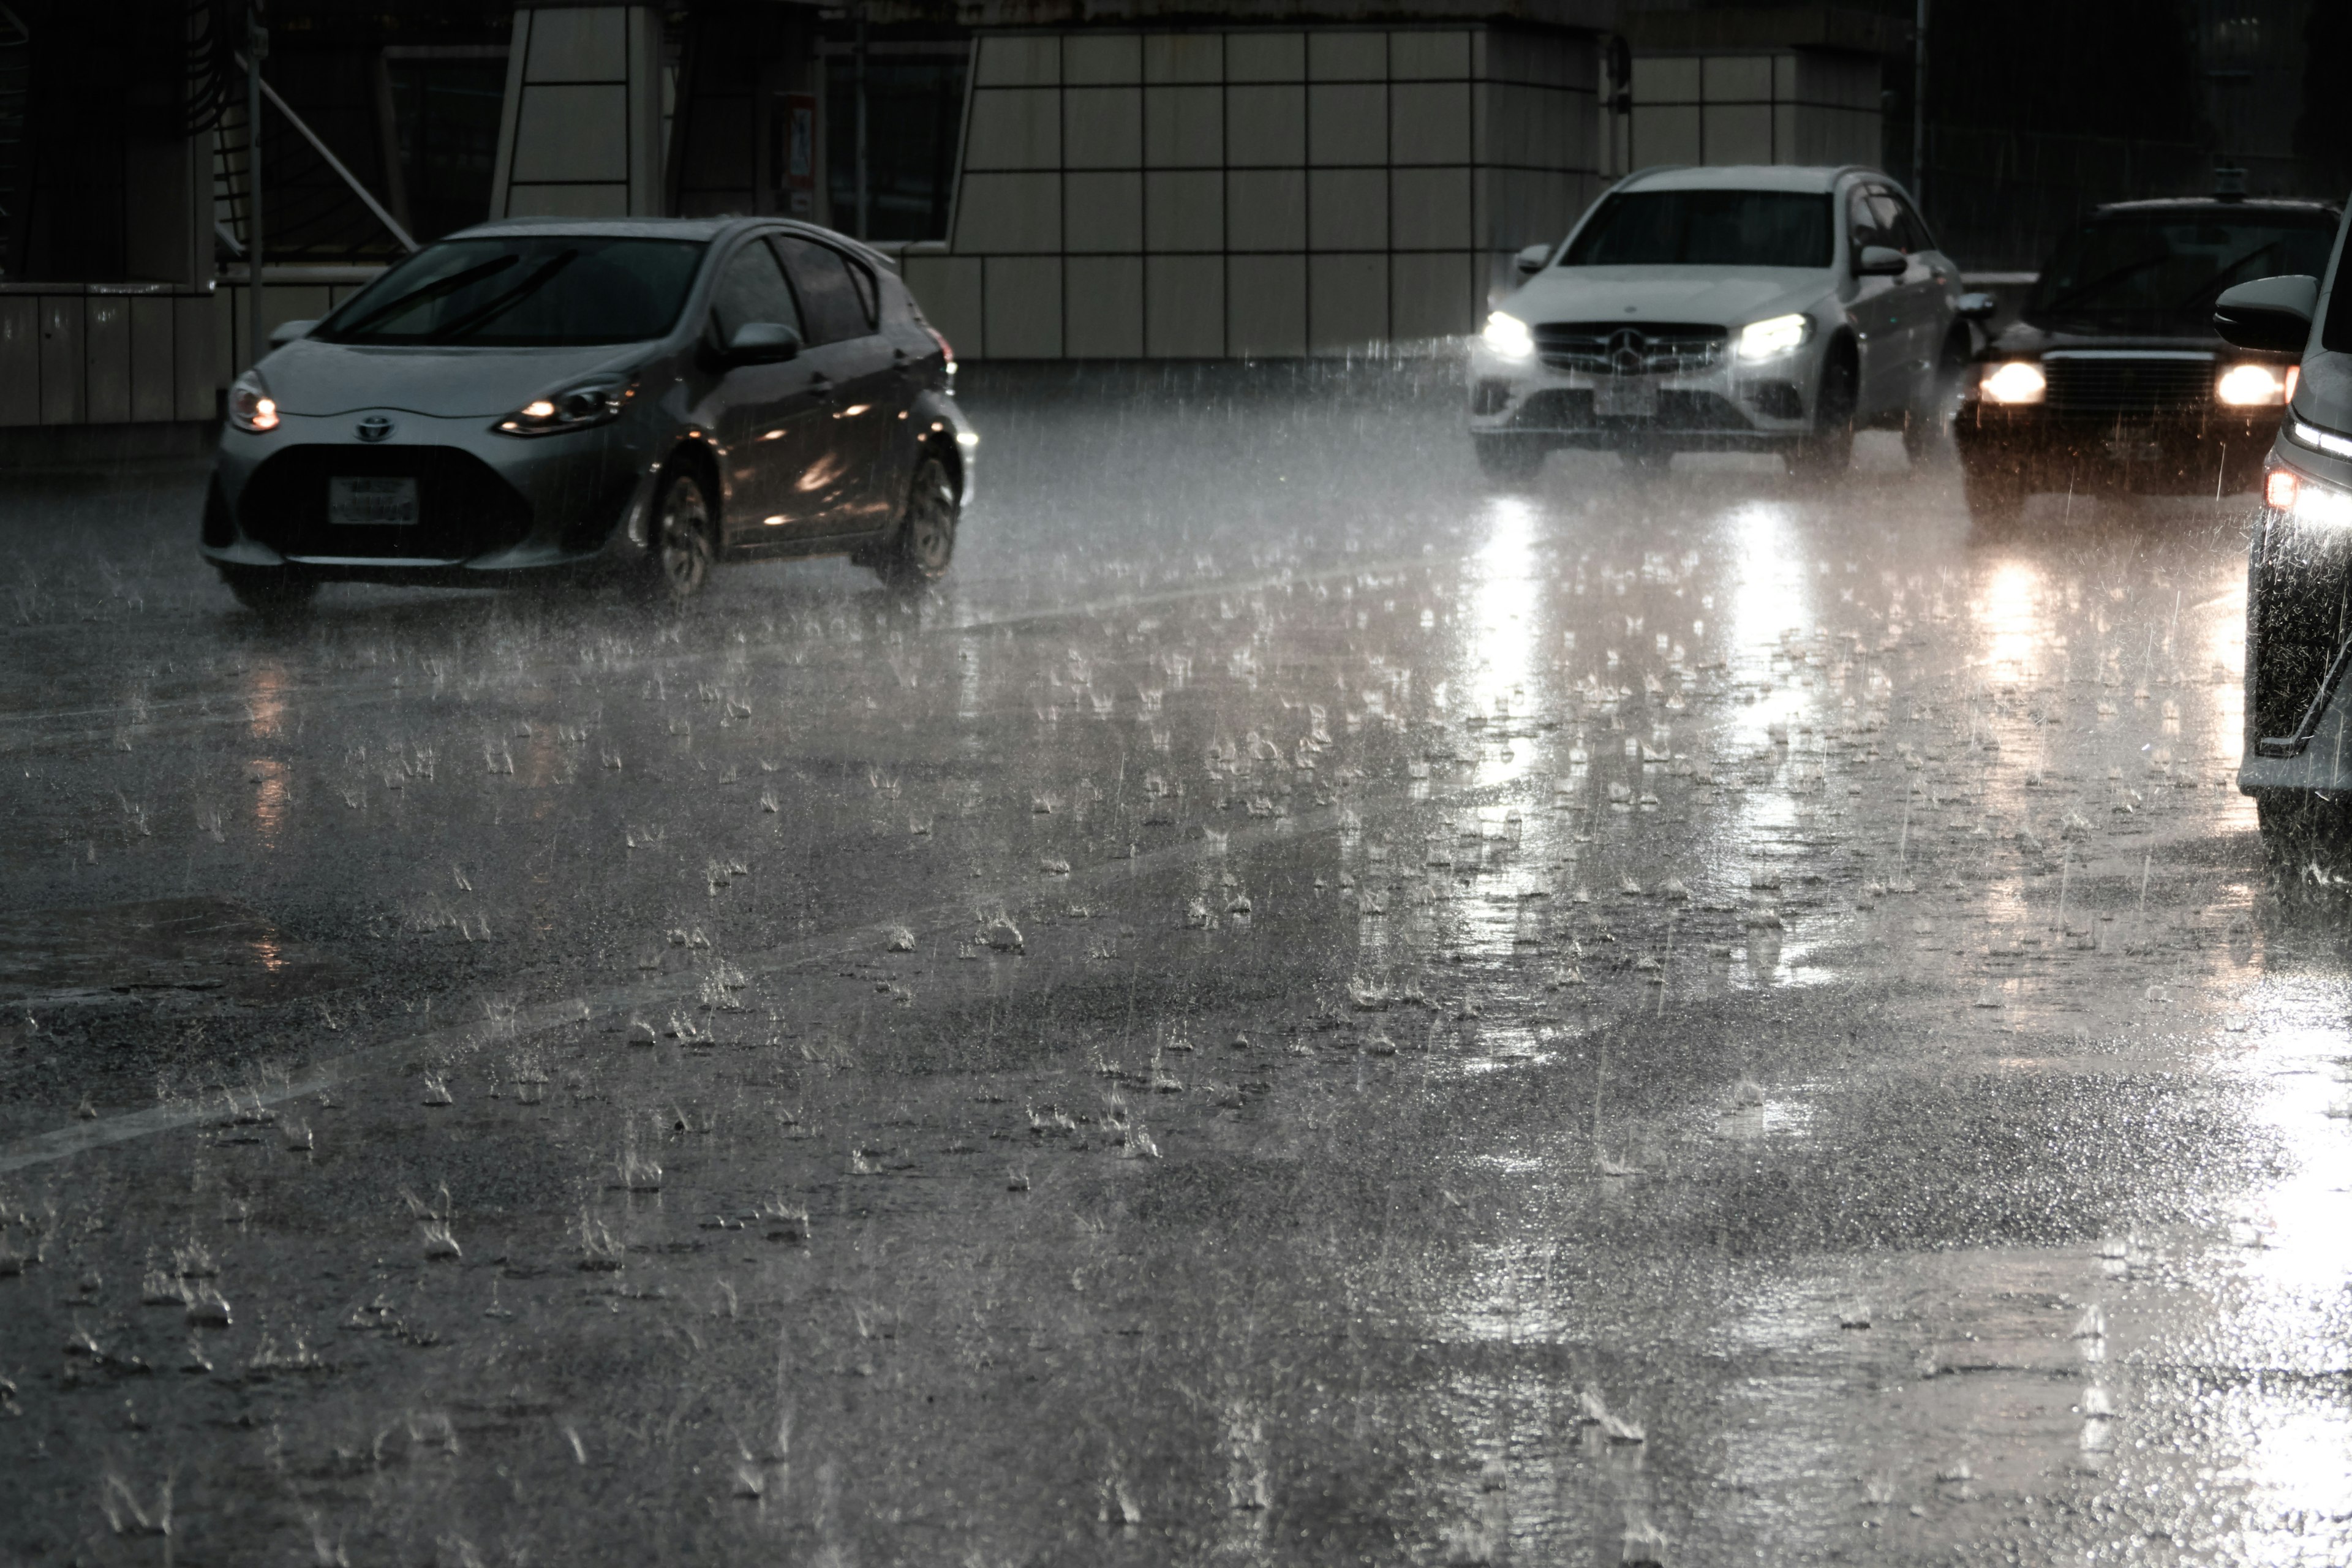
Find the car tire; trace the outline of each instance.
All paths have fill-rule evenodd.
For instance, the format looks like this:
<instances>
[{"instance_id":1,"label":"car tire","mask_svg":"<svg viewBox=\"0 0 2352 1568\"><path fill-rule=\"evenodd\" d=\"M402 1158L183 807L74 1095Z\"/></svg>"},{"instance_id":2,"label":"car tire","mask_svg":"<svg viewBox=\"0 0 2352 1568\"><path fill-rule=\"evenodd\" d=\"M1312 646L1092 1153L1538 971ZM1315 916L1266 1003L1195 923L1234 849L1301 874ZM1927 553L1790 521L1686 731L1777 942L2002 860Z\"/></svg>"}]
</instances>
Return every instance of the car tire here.
<instances>
[{"instance_id":1,"label":"car tire","mask_svg":"<svg viewBox=\"0 0 2352 1568\"><path fill-rule=\"evenodd\" d=\"M936 583L945 575L952 560L960 518L960 500L945 464L936 455L925 454L918 462L893 539L874 564L878 574L894 587L915 588Z\"/></svg>"},{"instance_id":2,"label":"car tire","mask_svg":"<svg viewBox=\"0 0 2352 1568\"><path fill-rule=\"evenodd\" d=\"M1801 478L1819 482L1842 477L1851 469L1858 393L1858 366L1850 352L1832 352L1824 363L1821 386L1816 399L1814 430L1790 454L1790 469Z\"/></svg>"},{"instance_id":3,"label":"car tire","mask_svg":"<svg viewBox=\"0 0 2352 1568\"><path fill-rule=\"evenodd\" d=\"M1978 459L1963 461L1962 484L1964 500L1972 523L1981 529L1998 528L2014 522L2030 490L2024 474L2016 461Z\"/></svg>"},{"instance_id":4,"label":"car tire","mask_svg":"<svg viewBox=\"0 0 2352 1568\"><path fill-rule=\"evenodd\" d=\"M1507 484L1525 482L1534 478L1540 470L1548 454L1545 446L1524 436L1484 435L1473 437L1473 447L1482 475L1490 481Z\"/></svg>"},{"instance_id":5,"label":"car tire","mask_svg":"<svg viewBox=\"0 0 2352 1568\"><path fill-rule=\"evenodd\" d=\"M636 585L640 596L648 603L680 605L704 591L716 560L716 517L704 479L689 467L675 466L664 473L654 497L647 529L647 540Z\"/></svg>"},{"instance_id":6,"label":"car tire","mask_svg":"<svg viewBox=\"0 0 2352 1568\"><path fill-rule=\"evenodd\" d=\"M266 619L289 619L307 611L315 595L317 583L308 576L288 568L256 568L223 564L217 567L221 579L245 609Z\"/></svg>"},{"instance_id":7,"label":"car tire","mask_svg":"<svg viewBox=\"0 0 2352 1568\"><path fill-rule=\"evenodd\" d=\"M1954 412L1954 393L1969 361L1969 343L1963 333L1956 332L1946 341L1934 371L1927 405L1906 411L1902 435L1906 454L1913 467L1920 466L1933 457L1948 433Z\"/></svg>"}]
</instances>

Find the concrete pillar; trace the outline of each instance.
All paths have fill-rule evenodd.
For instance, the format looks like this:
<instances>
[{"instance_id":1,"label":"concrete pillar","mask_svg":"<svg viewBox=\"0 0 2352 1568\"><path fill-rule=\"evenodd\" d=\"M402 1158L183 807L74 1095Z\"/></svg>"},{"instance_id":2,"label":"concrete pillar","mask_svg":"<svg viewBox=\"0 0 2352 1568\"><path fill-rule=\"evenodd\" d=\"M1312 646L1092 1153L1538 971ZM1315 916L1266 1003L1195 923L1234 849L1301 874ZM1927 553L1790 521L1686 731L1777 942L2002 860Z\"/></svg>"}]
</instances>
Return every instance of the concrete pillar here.
<instances>
[{"instance_id":1,"label":"concrete pillar","mask_svg":"<svg viewBox=\"0 0 2352 1568\"><path fill-rule=\"evenodd\" d=\"M662 215L665 206L662 160L662 20L660 9L648 5L524 4L515 10L505 98L490 204L491 216L615 217Z\"/></svg>"}]
</instances>

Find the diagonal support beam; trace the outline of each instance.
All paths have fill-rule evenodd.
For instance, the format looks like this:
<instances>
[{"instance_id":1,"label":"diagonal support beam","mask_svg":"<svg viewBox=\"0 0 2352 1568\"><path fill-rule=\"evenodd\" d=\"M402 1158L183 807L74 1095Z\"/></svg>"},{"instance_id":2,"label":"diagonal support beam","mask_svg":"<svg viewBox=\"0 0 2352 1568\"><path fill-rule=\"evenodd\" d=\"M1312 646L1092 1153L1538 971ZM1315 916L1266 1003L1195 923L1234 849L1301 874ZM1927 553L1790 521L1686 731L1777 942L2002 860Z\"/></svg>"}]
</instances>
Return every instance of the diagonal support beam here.
<instances>
[{"instance_id":1,"label":"diagonal support beam","mask_svg":"<svg viewBox=\"0 0 2352 1568\"><path fill-rule=\"evenodd\" d=\"M289 107L265 79L260 83L261 93L292 126L406 250L414 254L420 247L370 191L344 165L314 132ZM236 56L239 68L247 67L244 55Z\"/></svg>"}]
</instances>

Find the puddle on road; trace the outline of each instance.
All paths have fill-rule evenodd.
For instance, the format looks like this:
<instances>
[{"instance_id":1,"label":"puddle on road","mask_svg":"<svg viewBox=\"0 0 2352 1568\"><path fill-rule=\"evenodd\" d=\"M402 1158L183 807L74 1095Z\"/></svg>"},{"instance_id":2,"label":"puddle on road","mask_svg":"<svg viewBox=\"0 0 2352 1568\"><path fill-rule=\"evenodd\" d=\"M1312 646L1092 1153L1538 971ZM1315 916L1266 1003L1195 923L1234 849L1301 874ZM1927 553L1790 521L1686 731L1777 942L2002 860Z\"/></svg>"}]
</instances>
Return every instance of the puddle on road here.
<instances>
[{"instance_id":1,"label":"puddle on road","mask_svg":"<svg viewBox=\"0 0 2352 1568\"><path fill-rule=\"evenodd\" d=\"M350 973L341 962L289 939L256 911L233 900L199 897L142 901L91 909L0 912L0 1003L18 1025L24 1014L131 997L177 994L241 1004L278 1003L349 982Z\"/></svg>"}]
</instances>

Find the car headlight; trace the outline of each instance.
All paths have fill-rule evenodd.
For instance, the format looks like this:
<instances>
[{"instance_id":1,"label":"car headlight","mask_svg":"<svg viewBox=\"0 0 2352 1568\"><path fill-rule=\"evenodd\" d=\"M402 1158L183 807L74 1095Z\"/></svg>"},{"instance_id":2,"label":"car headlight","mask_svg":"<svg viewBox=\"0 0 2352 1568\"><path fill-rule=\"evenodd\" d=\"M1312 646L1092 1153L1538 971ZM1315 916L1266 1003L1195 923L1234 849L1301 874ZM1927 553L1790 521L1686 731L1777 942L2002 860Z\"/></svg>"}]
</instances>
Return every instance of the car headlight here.
<instances>
[{"instance_id":1,"label":"car headlight","mask_svg":"<svg viewBox=\"0 0 2352 1568\"><path fill-rule=\"evenodd\" d=\"M580 381L532 400L492 426L496 433L517 437L537 437L563 433L606 423L619 416L635 393L634 375L606 374Z\"/></svg>"},{"instance_id":2,"label":"car headlight","mask_svg":"<svg viewBox=\"0 0 2352 1568\"><path fill-rule=\"evenodd\" d=\"M1747 325L1740 331L1736 350L1737 357L1743 361L1760 361L1789 353L1802 345L1812 335L1812 319L1800 312L1771 318Z\"/></svg>"},{"instance_id":3,"label":"car headlight","mask_svg":"<svg viewBox=\"0 0 2352 1568\"><path fill-rule=\"evenodd\" d=\"M2219 377L2214 395L2223 405L2243 407L2284 405L2287 394L2286 379L2278 370L2269 365L2254 363L2242 363L2231 366Z\"/></svg>"},{"instance_id":4,"label":"car headlight","mask_svg":"<svg viewBox=\"0 0 2352 1568\"><path fill-rule=\"evenodd\" d=\"M257 371L248 370L236 378L230 390L228 400L228 419L239 429L253 433L267 433L278 427L282 421L278 407Z\"/></svg>"},{"instance_id":5,"label":"car headlight","mask_svg":"<svg viewBox=\"0 0 2352 1568\"><path fill-rule=\"evenodd\" d=\"M1501 359L1520 360L1534 357L1536 345L1531 330L1527 323L1507 313L1497 311L1490 314L1481 337L1488 349Z\"/></svg>"},{"instance_id":6,"label":"car headlight","mask_svg":"<svg viewBox=\"0 0 2352 1568\"><path fill-rule=\"evenodd\" d=\"M2268 507L2289 513L2297 524L2340 529L2352 527L2352 493L2306 479L2285 468L2273 468L2264 478L2263 499Z\"/></svg>"},{"instance_id":7,"label":"car headlight","mask_svg":"<svg viewBox=\"0 0 2352 1568\"><path fill-rule=\"evenodd\" d=\"M2029 361L2011 361L1984 372L1980 384L1983 395L1994 403L2011 405L2042 403L2046 391L2046 378L2040 365Z\"/></svg>"}]
</instances>

